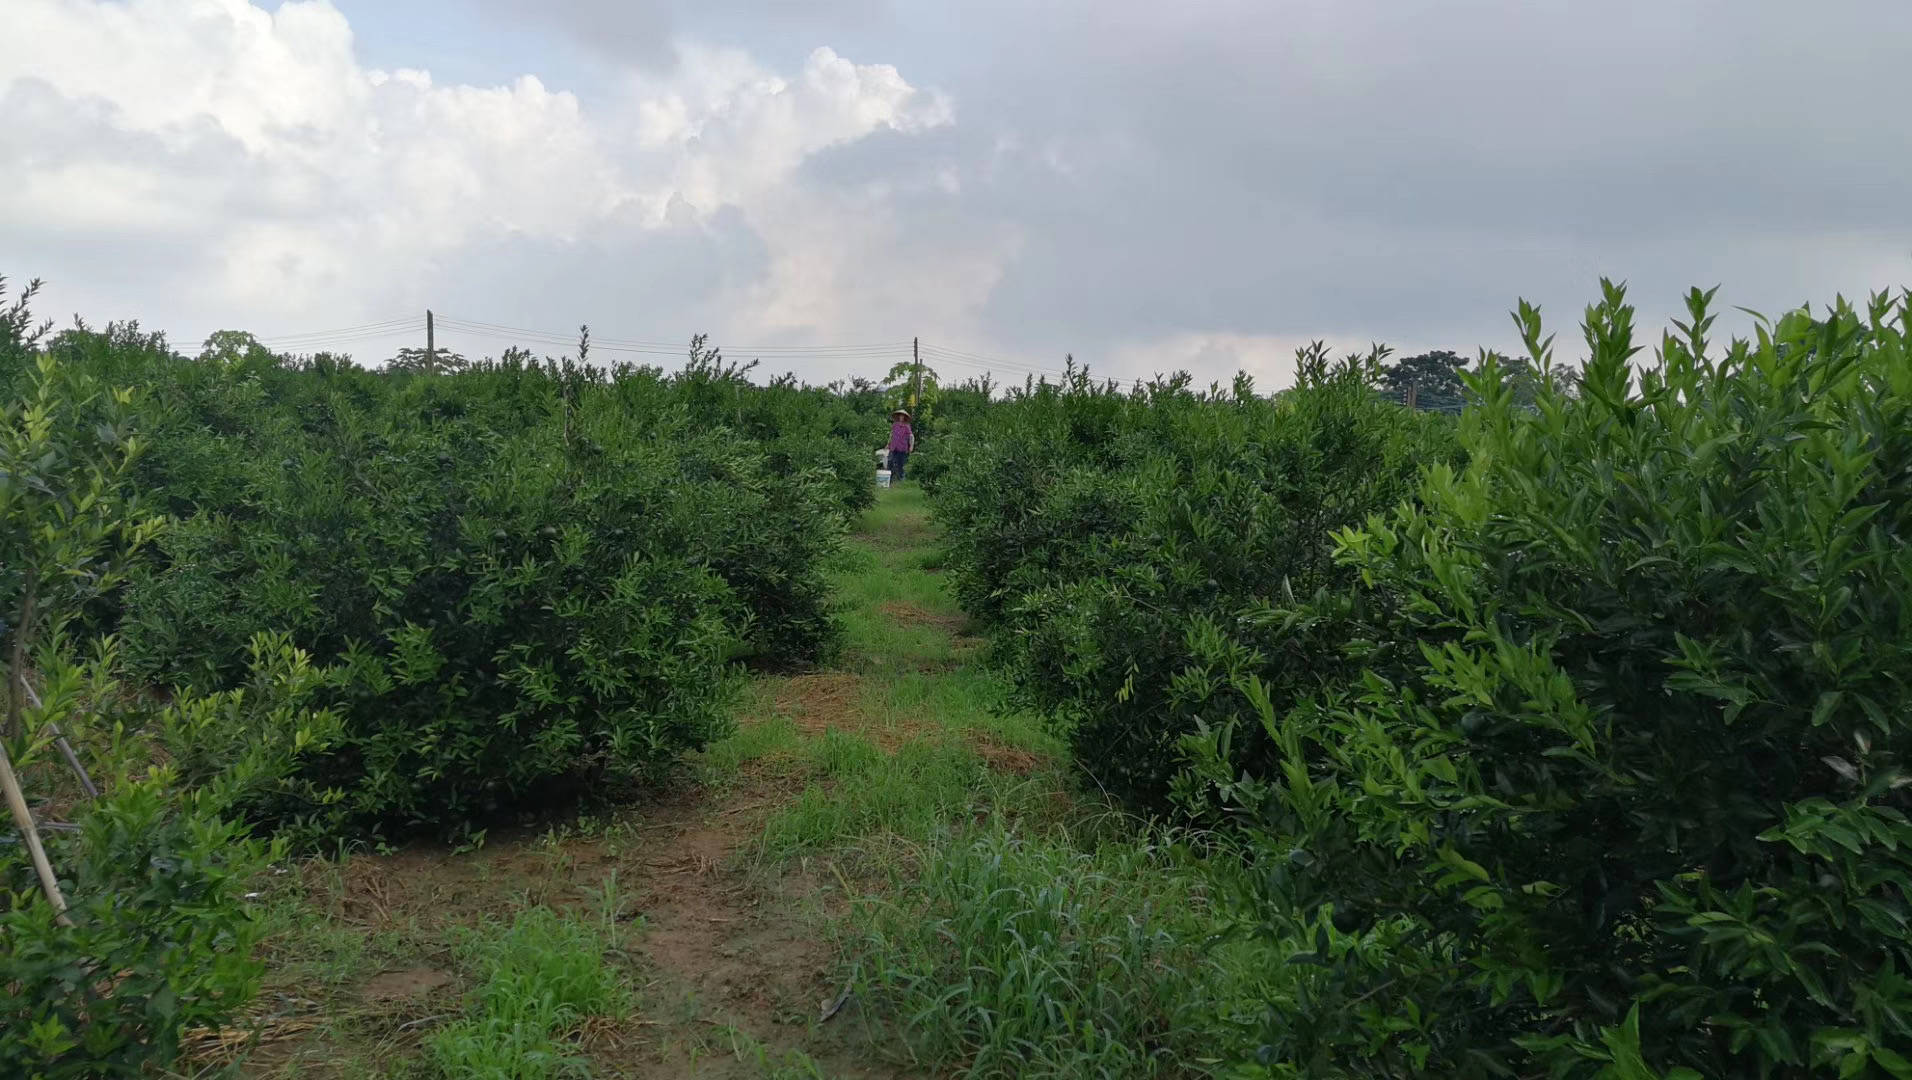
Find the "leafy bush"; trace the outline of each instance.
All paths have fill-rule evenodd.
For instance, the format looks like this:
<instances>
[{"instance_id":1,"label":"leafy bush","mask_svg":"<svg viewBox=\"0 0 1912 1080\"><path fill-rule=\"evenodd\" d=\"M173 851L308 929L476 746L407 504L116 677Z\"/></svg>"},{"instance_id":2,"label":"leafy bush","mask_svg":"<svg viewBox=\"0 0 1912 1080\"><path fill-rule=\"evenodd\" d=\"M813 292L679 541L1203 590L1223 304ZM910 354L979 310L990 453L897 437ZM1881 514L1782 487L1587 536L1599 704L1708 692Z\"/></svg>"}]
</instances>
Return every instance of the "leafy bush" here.
<instances>
[{"instance_id":1,"label":"leafy bush","mask_svg":"<svg viewBox=\"0 0 1912 1080\"><path fill-rule=\"evenodd\" d=\"M28 733L15 760L24 775L37 776L48 806L69 802L75 830L44 833L48 858L60 874L65 920L42 892L20 844L0 846L0 1027L18 1038L0 1039L0 1074L27 1077L140 1076L175 1059L184 1031L228 1025L255 995L263 968L251 955L263 929L249 896L265 866L284 849L252 837L240 816L247 802L283 795L300 754L325 744L332 718L303 707L317 678L304 657L281 641L260 641L254 686L209 698L184 695L162 707L142 702L113 679L111 652L82 667L45 655L43 705L26 712ZM51 758L54 721L75 742L101 795L84 800L57 781L67 766ZM253 731L281 732L283 737L250 741L236 754L214 756L203 738ZM193 765L152 764L177 757Z\"/></svg>"},{"instance_id":2,"label":"leafy bush","mask_svg":"<svg viewBox=\"0 0 1912 1080\"><path fill-rule=\"evenodd\" d=\"M222 1025L252 997L260 974L249 953L259 934L244 893L272 850L251 838L236 816L239 803L280 794L299 754L325 742L330 718L301 707L316 678L304 658L279 639L254 642L254 687L207 699L188 695L159 705L120 684L110 638L88 665L74 663L66 632L86 607L110 593L126 559L154 528L124 491L140 445L124 415L133 398L32 349L22 304L0 322L0 351L27 362L8 384L23 396L7 400L0 443L0 610L5 612L0 688L9 719L0 737L0 768L26 804L12 803L19 833L0 846L0 1064L0 1074L25 1077L140 1076L172 1062L189 1027Z\"/></svg>"},{"instance_id":3,"label":"leafy bush","mask_svg":"<svg viewBox=\"0 0 1912 1080\"><path fill-rule=\"evenodd\" d=\"M850 516L874 505L875 495L870 455L864 448L888 428L878 400L860 400L857 394L837 392L842 388L801 386L792 375L778 376L759 388L746 380L758 363L731 364L700 335L692 340L685 367L670 380L672 400L682 400L686 414L703 425L725 429L764 448L772 474L791 478L807 471L822 470L832 479L842 511ZM619 369L619 385L643 386L641 381L630 381L630 369Z\"/></svg>"},{"instance_id":4,"label":"leafy bush","mask_svg":"<svg viewBox=\"0 0 1912 1080\"><path fill-rule=\"evenodd\" d=\"M125 481L142 448L130 424L131 391L104 388L85 372L69 370L47 355L36 355L23 373L22 396L0 405L0 630L8 650L0 660L9 707L4 730L19 735L22 697L10 691L25 674L26 663L43 637L59 634L89 606L118 586L124 573L125 556L147 540L156 526L126 489ZM0 319L0 335L10 334L8 321Z\"/></svg>"},{"instance_id":5,"label":"leafy bush","mask_svg":"<svg viewBox=\"0 0 1912 1080\"><path fill-rule=\"evenodd\" d=\"M1260 1034L1270 1076L1912 1076L1912 943L1905 918L1912 881L1912 777L1905 773L1912 664L1912 304L1877 297L1866 311L1794 312L1719 353L1708 342L1711 293L1691 294L1689 318L1663 340L1656 366L1635 369L1631 311L1612 285L1584 323L1591 354L1578 399L1544 388L1527 410L1492 364L1473 385L1483 403L1464 418L1467 468L1432 467L1416 503L1337 536L1339 556L1394 613L1371 629L1396 649L1339 689L1293 708L1250 680L1243 687L1282 756L1279 772L1246 779L1211 757L1207 775L1252 813L1256 872L1245 876L1258 929L1299 954ZM1536 366L1551 360L1537 313L1523 305L1519 318Z\"/></svg>"},{"instance_id":6,"label":"leafy bush","mask_svg":"<svg viewBox=\"0 0 1912 1080\"><path fill-rule=\"evenodd\" d=\"M395 394L390 417L359 412L334 394L309 439L281 442L282 460L257 468L230 513L203 510L174 529L159 562L134 583L124 631L137 668L156 680L224 687L239 669L243 643L262 628L281 627L333 669L332 698L345 718L344 736L311 777L347 792L339 808L360 823L463 825L571 780L655 778L683 749L700 746L724 721L725 662L749 640L788 657L815 654L833 635L821 560L841 529L821 480L768 476L761 458L710 437L663 429L641 436L617 409L586 407L568 419L569 440L546 428L504 435L482 421L483 381L462 396L429 386ZM521 380L522 372L480 372L459 379Z\"/></svg>"},{"instance_id":7,"label":"leafy bush","mask_svg":"<svg viewBox=\"0 0 1912 1080\"><path fill-rule=\"evenodd\" d=\"M1334 564L1329 534L1401 499L1423 463L1454 454L1449 421L1406 412L1379 399L1369 387L1378 355L1331 365L1319 348L1302 356L1302 384L1273 401L1257 398L1244 380L1229 393L1189 394L1183 380L1124 395L1086 381L1019 396L958 436L951 466L936 479L937 509L952 535L958 588L971 610L993 620L997 657L1035 704L1068 722L1078 760L1106 789L1138 803L1163 806L1180 766L1180 737L1243 712L1234 682L1251 675L1300 693L1352 669L1341 647L1351 621L1354 571ZM1246 734L1229 744L1235 766L1257 772L1267 766L1267 744Z\"/></svg>"},{"instance_id":8,"label":"leafy bush","mask_svg":"<svg viewBox=\"0 0 1912 1080\"><path fill-rule=\"evenodd\" d=\"M822 568L843 535L845 508L870 498L869 470L835 434L854 425L826 393L784 384L760 389L700 350L684 374L531 361L521 353L446 377L376 374L331 361L293 364L238 335L224 335L198 360L185 360L133 326L58 333L36 355L75 380L123 379L155 389L138 407L141 431L155 449L131 465L130 487L173 516L173 526L135 567L126 596L96 586L87 627L121 632L133 674L150 683L216 690L242 685L254 636L282 630L329 671L325 698L346 720L331 754L304 765L306 788L339 797L254 806L323 828L433 825L457 829L506 806L584 785L650 780L721 725L732 659L796 666L827 656L842 637ZM10 561L0 586L21 586ZM76 390L64 398L98 414Z\"/></svg>"},{"instance_id":9,"label":"leafy bush","mask_svg":"<svg viewBox=\"0 0 1912 1080\"><path fill-rule=\"evenodd\" d=\"M857 410L826 392L782 382L756 388L698 343L684 373L534 361L519 353L449 375L365 372L338 358L277 357L244 334L221 332L191 361L129 323L46 334L22 299L0 310L0 389L8 406L0 449L0 645L5 645L10 751L46 813L70 819L46 847L65 888L45 887L23 847L0 852L6 940L0 962L0 1014L9 1036L3 1062L28 1075L133 1074L174 1057L182 1028L227 1019L256 986L244 884L271 850L247 838L247 823L280 829L279 843L344 828L469 827L496 809L596 786L652 780L723 724L737 658L798 665L828 655L841 635L823 573L851 511L872 499ZM82 800L50 755L62 734L105 787L98 800ZM102 639L80 690L70 658L75 631L123 636ZM29 666L45 687L42 705L24 701Z\"/></svg>"},{"instance_id":10,"label":"leafy bush","mask_svg":"<svg viewBox=\"0 0 1912 1080\"><path fill-rule=\"evenodd\" d=\"M0 914L0 1020L10 1035L0 1042L0 1067L13 1077L139 1076L148 1064L165 1066L178 1054L181 1033L194 1026L223 1024L252 998L261 972L249 955L260 934L242 894L265 860L264 849L229 819L178 814L177 794L158 777L119 777L110 794L89 809L78 841L52 843L49 855L62 866L72 927L57 925L54 908L41 897L25 860L0 854L0 874L9 904Z\"/></svg>"}]
</instances>

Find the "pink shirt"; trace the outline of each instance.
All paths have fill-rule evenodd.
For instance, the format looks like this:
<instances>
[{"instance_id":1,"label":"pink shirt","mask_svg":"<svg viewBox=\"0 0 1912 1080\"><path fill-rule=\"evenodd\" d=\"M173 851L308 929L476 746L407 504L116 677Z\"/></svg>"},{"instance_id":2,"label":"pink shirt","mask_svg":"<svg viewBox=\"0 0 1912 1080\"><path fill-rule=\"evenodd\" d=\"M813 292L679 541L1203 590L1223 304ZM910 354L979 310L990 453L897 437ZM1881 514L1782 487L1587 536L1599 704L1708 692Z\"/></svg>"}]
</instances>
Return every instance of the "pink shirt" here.
<instances>
[{"instance_id":1,"label":"pink shirt","mask_svg":"<svg viewBox=\"0 0 1912 1080\"><path fill-rule=\"evenodd\" d=\"M913 449L913 433L910 425L906 422L895 422L892 427L888 450L908 452Z\"/></svg>"}]
</instances>

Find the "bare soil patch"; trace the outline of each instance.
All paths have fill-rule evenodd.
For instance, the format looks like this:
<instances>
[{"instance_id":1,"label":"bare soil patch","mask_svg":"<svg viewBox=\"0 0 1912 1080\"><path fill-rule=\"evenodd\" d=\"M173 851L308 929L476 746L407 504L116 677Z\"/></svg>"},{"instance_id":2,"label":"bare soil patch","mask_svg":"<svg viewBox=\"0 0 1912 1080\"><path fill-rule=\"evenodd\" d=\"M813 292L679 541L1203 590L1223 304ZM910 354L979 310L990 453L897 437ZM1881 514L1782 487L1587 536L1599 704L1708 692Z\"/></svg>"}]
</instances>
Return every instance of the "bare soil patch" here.
<instances>
[{"instance_id":1,"label":"bare soil patch","mask_svg":"<svg viewBox=\"0 0 1912 1080\"><path fill-rule=\"evenodd\" d=\"M821 1003L837 994L835 949L818 931L814 915L843 903L831 883L798 873L767 881L754 878L741 865L742 857L760 834L763 818L777 799L748 798L726 809L692 802L662 826L639 859L618 864L631 872L631 908L645 923L637 939L645 1015L593 1038L616 1048L592 1046L595 1063L605 1075L639 1077L754 1077L762 1075L750 1044L762 1045L773 1060L794 1050L810 1055L836 1077L890 1077L903 1073L871 1069L857 1060L868 1055L847 1025L816 1023Z\"/></svg>"},{"instance_id":2,"label":"bare soil patch","mask_svg":"<svg viewBox=\"0 0 1912 1080\"><path fill-rule=\"evenodd\" d=\"M977 751L991 768L1021 776L1028 776L1040 770L1047 760L1036 753L1023 749L995 743L980 735L976 735L973 740Z\"/></svg>"},{"instance_id":3,"label":"bare soil patch","mask_svg":"<svg viewBox=\"0 0 1912 1080\"><path fill-rule=\"evenodd\" d=\"M905 715L874 715L866 706L866 682L864 676L846 672L829 672L787 677L772 696L772 713L787 717L802 733L819 737L833 730L863 737L887 753L892 753L909 741L938 738L942 731L933 725Z\"/></svg>"},{"instance_id":4,"label":"bare soil patch","mask_svg":"<svg viewBox=\"0 0 1912 1080\"><path fill-rule=\"evenodd\" d=\"M883 614L903 623L929 626L946 632L955 638L967 638L966 630L969 624L968 618L961 614L949 614L932 612L918 606L902 602L890 602L879 605L878 610Z\"/></svg>"},{"instance_id":5,"label":"bare soil patch","mask_svg":"<svg viewBox=\"0 0 1912 1080\"><path fill-rule=\"evenodd\" d=\"M856 730L864 726L862 700L864 689L862 677L846 672L822 672L788 677L780 682L772 696L772 712L790 718L798 729L808 734L818 735L832 728Z\"/></svg>"},{"instance_id":6,"label":"bare soil patch","mask_svg":"<svg viewBox=\"0 0 1912 1080\"><path fill-rule=\"evenodd\" d=\"M425 996L442 987L450 985L455 979L448 972L428 967L416 967L381 973L367 981L361 993L367 1002L382 1002L403 1001Z\"/></svg>"},{"instance_id":7,"label":"bare soil patch","mask_svg":"<svg viewBox=\"0 0 1912 1080\"><path fill-rule=\"evenodd\" d=\"M631 823L600 836L567 838L551 844L520 837L461 854L440 849L352 858L328 887L335 912L367 930L416 928L421 938L443 941L454 927L507 919L527 905L545 905L602 916L606 884L615 881L616 919L629 927L622 948L605 962L627 966L637 987L637 1009L630 1016L594 1019L577 1037L598 1077L761 1077L758 1047L775 1063L791 1052L806 1053L835 1077L870 1078L911 1075L869 1062L868 1042L850 1009L821 1024L819 1010L841 992L834 945L819 930L821 918L845 905L833 876L799 870L773 877L750 873L745 864L766 817L788 792L746 786L688 790L644 808ZM250 1076L344 1076L342 1047L377 1045L383 1057L411 1053L435 1029L463 1014L458 977L437 965L451 963L448 949L438 947L428 963L380 971L355 985L320 993L304 1017L267 1023L243 1071ZM209 1038L200 1061L243 1048L246 1033L234 1032L219 1044Z\"/></svg>"}]
</instances>

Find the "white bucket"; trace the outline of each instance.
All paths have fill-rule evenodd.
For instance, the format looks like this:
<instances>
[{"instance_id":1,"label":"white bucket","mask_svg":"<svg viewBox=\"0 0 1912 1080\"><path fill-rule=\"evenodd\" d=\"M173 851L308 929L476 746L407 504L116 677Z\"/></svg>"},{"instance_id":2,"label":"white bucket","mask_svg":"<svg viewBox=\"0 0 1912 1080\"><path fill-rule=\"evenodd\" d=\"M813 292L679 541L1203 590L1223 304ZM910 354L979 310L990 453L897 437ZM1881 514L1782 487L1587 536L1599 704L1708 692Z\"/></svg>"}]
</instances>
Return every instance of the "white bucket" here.
<instances>
[{"instance_id":1,"label":"white bucket","mask_svg":"<svg viewBox=\"0 0 1912 1080\"><path fill-rule=\"evenodd\" d=\"M879 488L887 488L891 486L891 472L886 468L876 470L876 486Z\"/></svg>"}]
</instances>

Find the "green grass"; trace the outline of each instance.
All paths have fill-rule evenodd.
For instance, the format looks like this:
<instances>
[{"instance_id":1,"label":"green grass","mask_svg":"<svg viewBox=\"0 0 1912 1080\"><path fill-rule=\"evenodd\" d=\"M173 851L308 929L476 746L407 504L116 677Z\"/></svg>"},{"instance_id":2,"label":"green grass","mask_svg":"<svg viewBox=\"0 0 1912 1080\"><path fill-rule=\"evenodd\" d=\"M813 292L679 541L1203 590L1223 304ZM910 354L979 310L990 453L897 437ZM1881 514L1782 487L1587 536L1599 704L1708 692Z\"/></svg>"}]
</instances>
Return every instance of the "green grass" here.
<instances>
[{"instance_id":1,"label":"green grass","mask_svg":"<svg viewBox=\"0 0 1912 1080\"><path fill-rule=\"evenodd\" d=\"M1188 1074L1225 1039L1218 1002L1234 997L1229 988L1248 965L1227 963L1204 947L1216 925L1196 873L1178 864L1168 848L1139 833L1121 840L1079 845L1062 829L1036 833L997 818L965 837L947 837L925 848L882 892L861 902L852 921L864 930L859 991L897 1021L911 1062L974 1077L1141 1077Z\"/></svg>"},{"instance_id":2,"label":"green grass","mask_svg":"<svg viewBox=\"0 0 1912 1080\"><path fill-rule=\"evenodd\" d=\"M1004 705L1003 689L997 678L982 668L966 667L944 672L903 671L869 686L869 707L886 715L906 716L949 733L982 737L997 744L1031 751L1061 762L1067 752L1064 743L1036 716Z\"/></svg>"},{"instance_id":3,"label":"green grass","mask_svg":"<svg viewBox=\"0 0 1912 1080\"><path fill-rule=\"evenodd\" d=\"M975 640L956 637L951 631L965 619L941 578L923 569L920 550L885 548L855 537L836 557L829 572L843 607L846 666L853 670L882 670L885 665L947 667L967 660L977 646Z\"/></svg>"},{"instance_id":4,"label":"green grass","mask_svg":"<svg viewBox=\"0 0 1912 1080\"><path fill-rule=\"evenodd\" d=\"M266 911L272 944L268 996L327 997L333 1001L319 1045L271 1075L297 1075L322 1062L332 1071L327 1075L481 1077L529 1080L583 1074L583 1060L565 1041L587 1017L619 1015L631 1007L633 997L619 968L605 961L623 947L629 924L619 921L624 903L613 871L574 913L527 906L509 924L488 920L477 925L424 928L415 912L396 912L393 924L370 931L340 911L345 861L314 860L303 876L287 883ZM390 1011L395 1003L357 1003L355 989L379 972L443 966L448 953L458 974L441 994L441 1013L461 984L470 988L463 1013L425 1038L421 1060L412 1060L414 1041ZM425 1007L414 1000L405 1009Z\"/></svg>"},{"instance_id":5,"label":"green grass","mask_svg":"<svg viewBox=\"0 0 1912 1080\"><path fill-rule=\"evenodd\" d=\"M928 537L929 501L920 485L907 484L879 491L876 505L865 513L852 530L857 537L895 544L898 539L908 540ZM925 544L900 544L920 550Z\"/></svg>"},{"instance_id":6,"label":"green grass","mask_svg":"<svg viewBox=\"0 0 1912 1080\"><path fill-rule=\"evenodd\" d=\"M882 492L833 570L848 632L841 668L859 677L859 729L807 734L784 720L747 725L706 756L714 764L785 754L809 781L800 795L767 818L759 853L768 869L793 856L822 854L861 870L852 912L835 916L832 934L845 948L845 969L876 1028L871 1050L916 1068L965 1077L1140 1077L1200 1075L1234 1037L1225 1021L1260 967L1279 962L1239 946L1208 948L1220 924L1197 868L1151 831L1074 787L1063 742L1039 718L1005 705L1003 686L983 665L942 577L921 491L909 487ZM767 1075L810 1075L807 1064L760 1059ZM1021 751L1018 770L991 767L1006 751Z\"/></svg>"},{"instance_id":7,"label":"green grass","mask_svg":"<svg viewBox=\"0 0 1912 1080\"><path fill-rule=\"evenodd\" d=\"M427 1060L447 1078L484 1077L505 1080L534 1080L585 1073L583 1062L562 1044L562 1037L575 1031L587 1017L615 1015L630 1007L630 995L617 973L602 962L605 950L616 946L615 919L586 921L534 907L521 913L508 928L492 924L463 934L456 954L479 978L474 1014L437 1032L426 1045Z\"/></svg>"},{"instance_id":8,"label":"green grass","mask_svg":"<svg viewBox=\"0 0 1912 1080\"><path fill-rule=\"evenodd\" d=\"M850 670L874 673L907 668L948 668L967 661L977 648L974 641L956 637L942 620L958 621L962 618L941 581L893 552L884 552L853 541L837 558L831 572L839 595L845 602L842 614L845 630L844 666ZM932 616L937 622L913 621L909 616L915 612Z\"/></svg>"},{"instance_id":9,"label":"green grass","mask_svg":"<svg viewBox=\"0 0 1912 1080\"><path fill-rule=\"evenodd\" d=\"M720 1033L729 1040L732 1055L738 1062L755 1065L762 1080L831 1080L822 1065L801 1050L776 1051L745 1031L734 1027L726 1027Z\"/></svg>"},{"instance_id":10,"label":"green grass","mask_svg":"<svg viewBox=\"0 0 1912 1080\"><path fill-rule=\"evenodd\" d=\"M829 848L867 847L878 838L922 843L939 830L991 813L1028 813L1053 804L1053 794L1067 783L1060 772L1061 746L1032 716L1004 707L1000 686L986 671L971 665L978 644L959 633L964 617L941 578L924 567L934 543L921 490L908 487L881 492L877 505L860 520L832 571L848 637L840 667L859 677L858 731L837 730L807 738L779 720L742 725L736 735L712 747L705 757L716 769L779 752L792 752L812 781L794 802L771 815L760 848L770 860ZM1026 776L991 769L980 742L1040 754L1045 765ZM768 702L761 697L749 706L764 710Z\"/></svg>"},{"instance_id":11,"label":"green grass","mask_svg":"<svg viewBox=\"0 0 1912 1080\"><path fill-rule=\"evenodd\" d=\"M876 507L860 522L834 573L848 631L845 667L872 677L866 687L866 706L873 715L904 717L917 726L934 727L953 734L983 734L1004 745L1061 757L1065 746L1034 716L1005 706L1001 683L977 663L980 642L956 632L966 619L943 578L926 568L937 554L921 489L910 486L883 493ZM915 544L896 544L894 536L915 537Z\"/></svg>"},{"instance_id":12,"label":"green grass","mask_svg":"<svg viewBox=\"0 0 1912 1080\"><path fill-rule=\"evenodd\" d=\"M789 718L772 714L768 706L768 694L760 688L753 689L752 697L758 699L752 706L763 719L751 724L741 725L730 735L713 743L703 751L700 760L708 781L720 783L733 775L746 764L778 754L791 752L801 746L803 737Z\"/></svg>"},{"instance_id":13,"label":"green grass","mask_svg":"<svg viewBox=\"0 0 1912 1080\"><path fill-rule=\"evenodd\" d=\"M764 854L776 859L800 852L867 844L874 839L923 842L980 814L1010 812L1034 813L1043 808L1045 793L1054 790L1052 778L1027 778L992 771L975 749L956 740L908 742L888 754L856 735L833 732L811 745L807 755L819 776L794 802L771 815L762 838Z\"/></svg>"}]
</instances>

